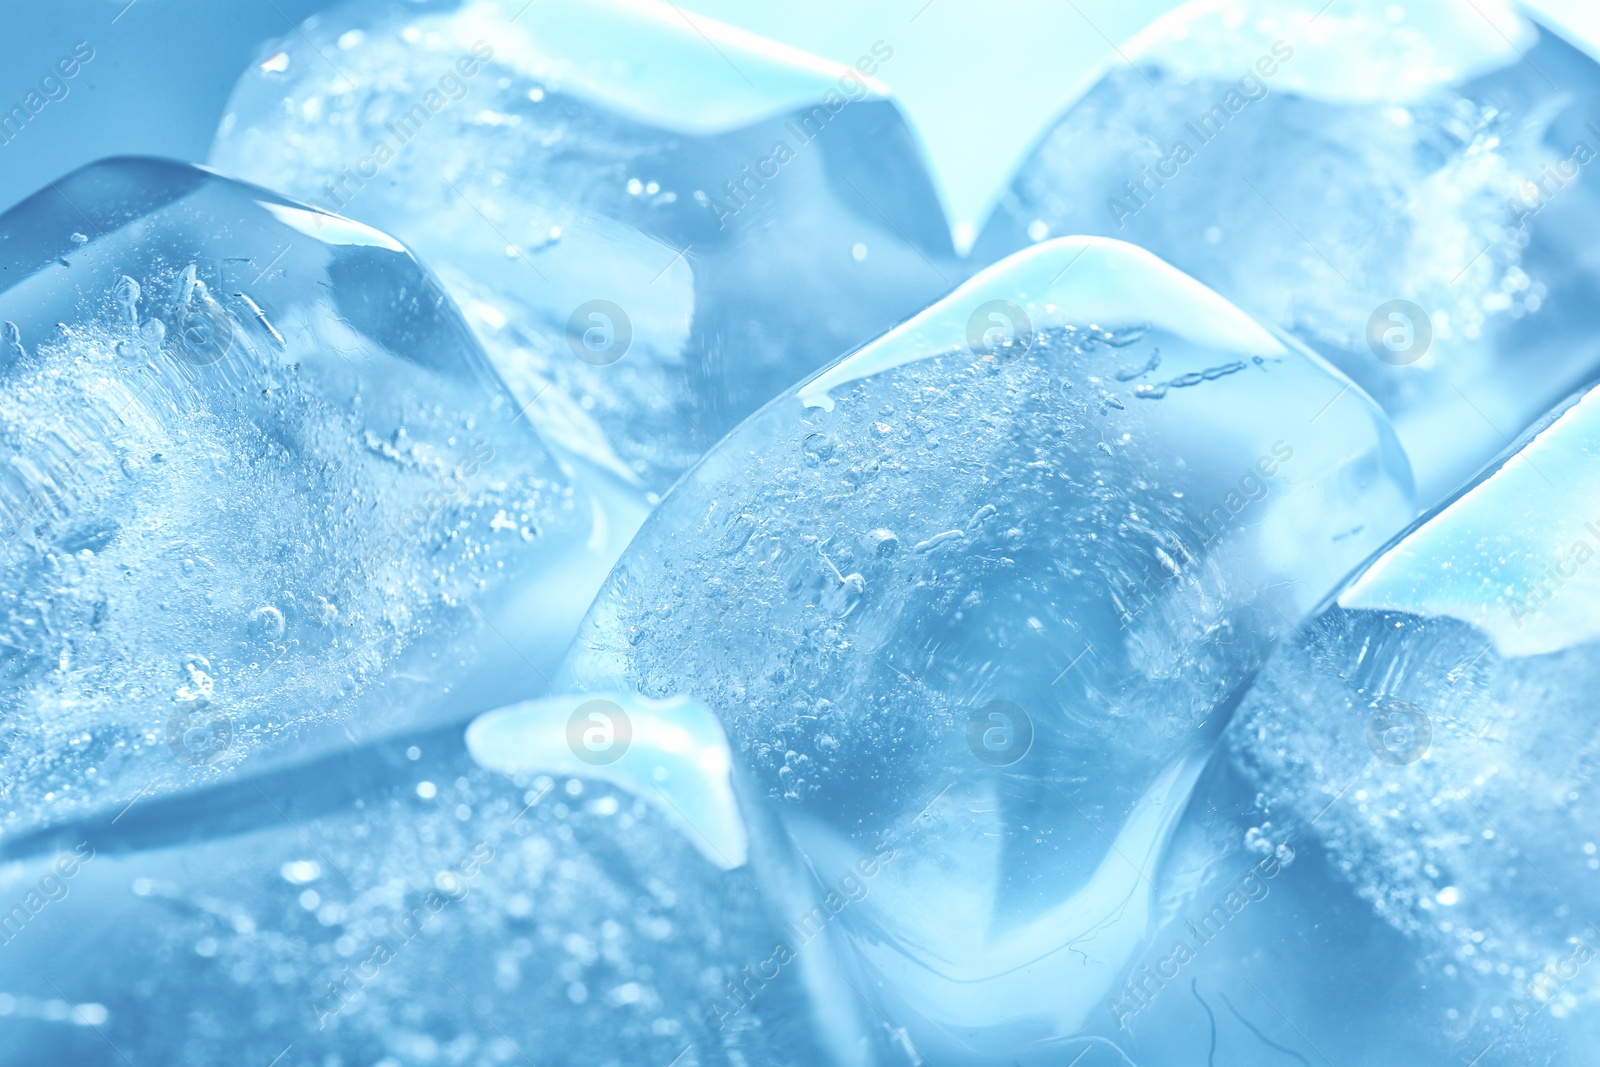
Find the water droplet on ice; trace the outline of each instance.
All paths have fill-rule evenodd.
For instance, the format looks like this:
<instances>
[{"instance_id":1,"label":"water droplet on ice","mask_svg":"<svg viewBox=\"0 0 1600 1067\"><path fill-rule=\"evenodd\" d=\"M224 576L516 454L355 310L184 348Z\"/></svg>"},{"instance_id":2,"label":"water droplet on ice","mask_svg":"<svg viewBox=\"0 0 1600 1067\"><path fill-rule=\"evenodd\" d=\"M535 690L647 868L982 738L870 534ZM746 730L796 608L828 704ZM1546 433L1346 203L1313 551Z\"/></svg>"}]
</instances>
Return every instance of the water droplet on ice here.
<instances>
[{"instance_id":1,"label":"water droplet on ice","mask_svg":"<svg viewBox=\"0 0 1600 1067\"><path fill-rule=\"evenodd\" d=\"M819 466L826 462L832 456L835 449L835 443L832 437L826 433L818 432L807 435L802 442L802 451L806 463L811 466Z\"/></svg>"}]
</instances>

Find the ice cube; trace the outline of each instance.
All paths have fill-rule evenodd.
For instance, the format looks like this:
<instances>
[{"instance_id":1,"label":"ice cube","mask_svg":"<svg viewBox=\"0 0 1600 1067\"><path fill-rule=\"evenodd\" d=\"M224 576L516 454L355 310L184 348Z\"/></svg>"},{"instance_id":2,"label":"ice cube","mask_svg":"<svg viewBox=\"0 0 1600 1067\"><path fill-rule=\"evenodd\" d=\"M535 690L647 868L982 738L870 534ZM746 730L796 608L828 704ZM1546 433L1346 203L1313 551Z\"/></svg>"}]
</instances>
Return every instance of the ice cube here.
<instances>
[{"instance_id":1,"label":"ice cube","mask_svg":"<svg viewBox=\"0 0 1600 1067\"><path fill-rule=\"evenodd\" d=\"M1600 220L1600 194L1588 173L1600 150L1600 70L1589 56L1498 3L1480 3L1467 19L1446 0L1413 3L1231 0L1189 5L1153 25L1042 141L978 243L975 255L988 259L1051 234L1101 234L1139 243L1209 285L1265 323L1286 330L1331 360L1369 391L1391 417L1413 463L1422 503L1441 499L1600 363L1593 308L1600 302L1600 275L1585 247Z\"/></svg>"},{"instance_id":2,"label":"ice cube","mask_svg":"<svg viewBox=\"0 0 1600 1067\"><path fill-rule=\"evenodd\" d=\"M709 863L649 804L599 781L531 774L509 776L476 766L455 728L402 737L188 796L143 800L122 816L55 827L0 868L0 981L0 1065L160 1063L198 1067L226 1063L547 1063L591 1067L617 1064L800 1065L870 1063L884 1041L859 1030L851 1035L852 1056L832 1056L822 1040L840 1016L818 1021L805 969L825 956L821 943L779 953L786 916L773 910L747 872Z\"/></svg>"},{"instance_id":3,"label":"ice cube","mask_svg":"<svg viewBox=\"0 0 1600 1067\"><path fill-rule=\"evenodd\" d=\"M520 401L541 412L541 431L553 444L621 473L647 491L661 490L732 426L795 380L909 316L961 280L942 212L905 121L874 78L665 5L651 7L608 0L462 0L418 6L363 0L318 17L270 48L275 61L249 70L235 89L210 159L221 169L394 232L419 251L457 298Z\"/></svg>"},{"instance_id":4,"label":"ice cube","mask_svg":"<svg viewBox=\"0 0 1600 1067\"><path fill-rule=\"evenodd\" d=\"M719 715L740 762L811 866L817 926L852 949L859 975L853 980L932 1062L990 1061L1078 1032L1103 1005L1114 978L1150 931L1151 877L1228 709L1282 632L1411 514L1409 471L1386 419L1362 392L1312 354L1275 336L1203 286L1138 248L1105 239L1061 239L1041 244L983 272L938 304L780 397L717 445L654 512L598 597L560 680L591 691L695 696ZM853 863L880 847L896 857L863 878Z\"/></svg>"},{"instance_id":5,"label":"ice cube","mask_svg":"<svg viewBox=\"0 0 1600 1067\"><path fill-rule=\"evenodd\" d=\"M0 217L0 314L14 350L0 389L0 676L0 829L25 829L86 806L120 808L147 794L204 782L238 766L476 712L538 692L634 518L573 481L551 458L436 281L389 235L186 165L132 158L99 162L67 176Z\"/></svg>"},{"instance_id":6,"label":"ice cube","mask_svg":"<svg viewBox=\"0 0 1600 1067\"><path fill-rule=\"evenodd\" d=\"M1548 1062L1582 1062L1592 1051L1600 1020L1594 1009L1600 978L1590 961L1600 949L1594 766L1597 738L1590 701L1597 683L1595 645L1600 638L1600 514L1595 509L1600 431L1600 393L1591 391L1560 407L1511 453L1364 566L1271 662L1228 732L1232 757L1284 826L1327 850L1327 878L1341 880L1402 937L1406 955L1456 988L1450 1008L1479 1047L1517 1048L1533 1015L1566 1052Z\"/></svg>"}]
</instances>

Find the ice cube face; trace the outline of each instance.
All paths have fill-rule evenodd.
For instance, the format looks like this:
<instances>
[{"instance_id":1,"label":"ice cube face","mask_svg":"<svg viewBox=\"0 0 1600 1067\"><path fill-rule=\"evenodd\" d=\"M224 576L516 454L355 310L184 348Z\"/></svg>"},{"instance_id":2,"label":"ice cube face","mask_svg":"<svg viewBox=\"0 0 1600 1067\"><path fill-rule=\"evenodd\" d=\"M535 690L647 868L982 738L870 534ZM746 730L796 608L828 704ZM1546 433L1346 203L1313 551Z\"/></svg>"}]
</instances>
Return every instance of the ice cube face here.
<instances>
[{"instance_id":1,"label":"ice cube face","mask_svg":"<svg viewBox=\"0 0 1600 1067\"><path fill-rule=\"evenodd\" d=\"M890 840L896 858L821 924L854 948L860 983L924 1054L943 1063L1013 1053L1082 1028L1148 930L1151 876L1232 700L1288 625L1410 515L1409 471L1385 417L1342 376L1151 255L1112 240L1049 241L980 274L945 300L775 401L716 446L656 510L597 598L562 678L584 688L695 695L719 714L732 743L828 894L857 857Z\"/></svg>"},{"instance_id":2,"label":"ice cube face","mask_svg":"<svg viewBox=\"0 0 1600 1067\"><path fill-rule=\"evenodd\" d=\"M959 280L940 208L900 113L860 71L829 66L698 19L705 38L676 15L607 3L527 4L482 0L421 4L368 0L339 7L287 37L237 85L210 158L218 168L394 232L419 251L456 297L521 402L533 405L546 439L649 490L661 490L741 418L804 375L923 308Z\"/></svg>"},{"instance_id":3,"label":"ice cube face","mask_svg":"<svg viewBox=\"0 0 1600 1067\"><path fill-rule=\"evenodd\" d=\"M1279 819L1328 851L1329 877L1341 879L1401 935L1421 968L1452 980L1463 1034L1514 1045L1533 1015L1578 1062L1593 1046L1596 979L1589 962L1600 947L1595 886L1597 809L1592 791L1596 738L1591 707L1600 624L1600 579L1592 571L1600 543L1594 505L1600 434L1600 394L1591 391L1560 409L1505 459L1366 565L1268 666L1229 732L1232 757Z\"/></svg>"},{"instance_id":4,"label":"ice cube face","mask_svg":"<svg viewBox=\"0 0 1600 1067\"><path fill-rule=\"evenodd\" d=\"M84 806L125 805L148 793L203 781L248 759L316 749L329 735L368 736L443 715L462 716L539 685L538 642L588 604L588 586L562 604L546 572L569 579L607 566L595 551L595 507L553 463L438 284L389 236L196 168L147 159L115 159L73 173L0 217L1 313L10 347L0 392L0 512L4 582L0 590L0 785L6 828L27 828Z\"/></svg>"},{"instance_id":5,"label":"ice cube face","mask_svg":"<svg viewBox=\"0 0 1600 1067\"><path fill-rule=\"evenodd\" d=\"M538 776L515 779L475 766L455 730L414 737L218 788L198 798L145 799L119 820L65 829L51 847L0 868L0 890L9 904L33 892L50 902L4 926L6 1028L0 1064L147 1062L193 1067L243 1060L269 1063L288 1047L305 1062L555 1062L578 1065L685 1063L803 1065L830 1062L815 1040L801 960L773 958L780 925L746 875L711 866L646 803L600 782Z\"/></svg>"},{"instance_id":6,"label":"ice cube face","mask_svg":"<svg viewBox=\"0 0 1600 1067\"><path fill-rule=\"evenodd\" d=\"M1264 322L1289 332L1349 373L1390 414L1413 462L1423 503L1442 498L1589 373L1598 360L1591 322L1599 280L1576 245L1600 220L1600 199L1583 177L1600 151L1600 135L1588 121L1600 104L1600 68L1558 38L1492 3L1467 20L1452 3L1338 4L1233 1L1188 7L1156 25L1128 53L1137 70L1119 64L1060 120L1022 170L974 253L987 259L1048 234L1098 233L1141 244L1211 286Z\"/></svg>"}]
</instances>

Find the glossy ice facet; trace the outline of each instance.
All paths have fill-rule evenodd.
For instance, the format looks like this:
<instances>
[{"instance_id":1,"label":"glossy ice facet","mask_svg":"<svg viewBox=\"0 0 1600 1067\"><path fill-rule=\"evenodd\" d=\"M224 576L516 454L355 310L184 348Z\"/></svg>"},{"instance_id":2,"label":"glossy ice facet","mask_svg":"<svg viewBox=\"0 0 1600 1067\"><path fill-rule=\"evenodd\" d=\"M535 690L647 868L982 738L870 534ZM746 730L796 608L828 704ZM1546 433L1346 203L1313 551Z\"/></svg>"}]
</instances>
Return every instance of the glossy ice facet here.
<instances>
[{"instance_id":1,"label":"glossy ice facet","mask_svg":"<svg viewBox=\"0 0 1600 1067\"><path fill-rule=\"evenodd\" d=\"M458 719L538 689L633 518L574 485L544 448L439 285L388 235L183 164L120 158L78 170L0 217L0 312L13 353L0 372L0 678L0 828L28 828L81 807L122 807L145 795L201 783L248 760L270 760L445 718Z\"/></svg>"},{"instance_id":2,"label":"glossy ice facet","mask_svg":"<svg viewBox=\"0 0 1600 1067\"><path fill-rule=\"evenodd\" d=\"M1338 365L1389 413L1416 472L1421 502L1437 502L1600 363L1595 327L1600 273L1586 247L1600 222L1600 195L1589 173L1600 154L1600 69L1589 55L1495 1L1463 8L1452 0L1265 3L1230 0L1192 4L1159 21L1125 50L1132 64L1118 65L1064 115L1020 173L974 253L988 259L1050 234L1099 233L1145 246L1212 287L1262 321L1291 334Z\"/></svg>"},{"instance_id":3,"label":"glossy ice facet","mask_svg":"<svg viewBox=\"0 0 1600 1067\"><path fill-rule=\"evenodd\" d=\"M942 302L776 400L712 449L650 518L596 601L563 678L593 692L631 689L650 697L689 693L718 713L736 754L809 866L817 899L872 848L891 840L896 858L826 928L854 953L859 988L935 1063L1043 1054L1087 1025L1149 929L1152 879L1217 731L1277 636L1410 515L1409 472L1385 417L1339 374L1149 254L1115 241L1067 239L1045 243L982 273Z\"/></svg>"},{"instance_id":4,"label":"glossy ice facet","mask_svg":"<svg viewBox=\"0 0 1600 1067\"><path fill-rule=\"evenodd\" d=\"M906 125L872 74L893 59L891 42L867 42L855 67L832 64L669 6L600 0L455 0L422 4L364 0L326 12L280 42L236 87L211 157L216 167L398 233L438 271L522 403L531 405L548 440L649 490L662 490L718 437L793 381L915 312L959 281L944 217Z\"/></svg>"}]
</instances>

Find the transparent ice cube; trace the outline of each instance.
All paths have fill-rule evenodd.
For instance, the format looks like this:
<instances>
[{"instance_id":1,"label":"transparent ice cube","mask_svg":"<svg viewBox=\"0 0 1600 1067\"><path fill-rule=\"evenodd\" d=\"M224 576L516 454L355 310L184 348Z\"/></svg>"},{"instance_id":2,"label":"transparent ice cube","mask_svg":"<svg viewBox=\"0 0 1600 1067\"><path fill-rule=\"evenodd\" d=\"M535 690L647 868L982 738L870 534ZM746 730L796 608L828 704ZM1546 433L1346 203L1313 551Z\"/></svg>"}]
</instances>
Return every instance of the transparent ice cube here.
<instances>
[{"instance_id":1,"label":"transparent ice cube","mask_svg":"<svg viewBox=\"0 0 1600 1067\"><path fill-rule=\"evenodd\" d=\"M717 712L759 795L810 866L814 896L825 903L847 874L860 888L815 919L855 957L855 984L934 1063L1044 1054L1085 1027L1150 929L1154 871L1233 702L1283 632L1411 514L1409 470L1386 419L1363 393L1316 357L1273 335L1212 292L1141 250L1106 239L1061 239L1030 249L986 271L925 312L783 395L713 448L652 515L598 597L560 680L597 692L632 689L651 697L690 693ZM896 857L860 879L854 863L881 845Z\"/></svg>"}]
</instances>

